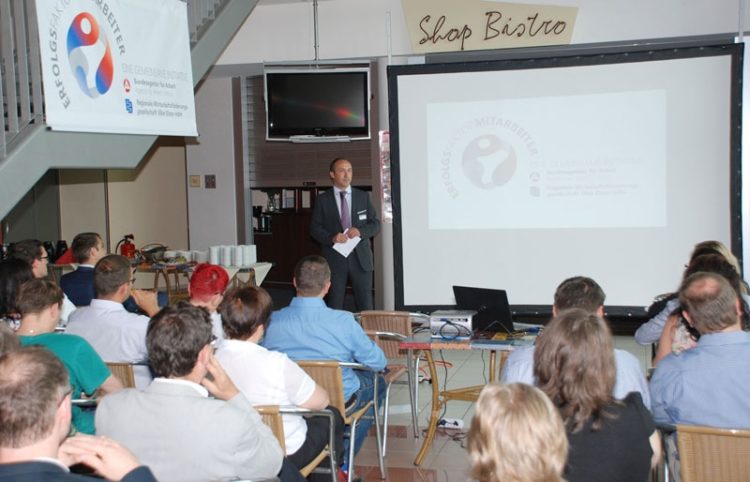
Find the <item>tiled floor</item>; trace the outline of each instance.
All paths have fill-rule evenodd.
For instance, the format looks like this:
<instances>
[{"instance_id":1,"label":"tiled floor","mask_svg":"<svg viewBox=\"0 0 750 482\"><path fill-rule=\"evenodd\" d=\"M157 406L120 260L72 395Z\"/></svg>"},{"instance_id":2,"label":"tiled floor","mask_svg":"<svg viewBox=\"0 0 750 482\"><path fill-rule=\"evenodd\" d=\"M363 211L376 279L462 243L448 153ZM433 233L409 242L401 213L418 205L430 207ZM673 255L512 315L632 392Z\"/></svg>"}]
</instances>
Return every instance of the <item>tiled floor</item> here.
<instances>
[{"instance_id":1,"label":"tiled floor","mask_svg":"<svg viewBox=\"0 0 750 482\"><path fill-rule=\"evenodd\" d=\"M468 475L469 461L465 447L467 430L473 415L473 403L458 401L449 401L444 417L460 419L464 422L464 430L439 431L429 453L420 467L414 466L413 462L421 446L423 433L429 419L431 390L429 382L423 380L419 388L419 419L421 435L418 440L413 437L409 407L408 391L405 385L393 385L391 392L391 412L387 452L385 460L386 480L393 482L427 481L432 482L449 482L470 480ZM446 351L434 355L439 366L443 361L449 366L448 371L438 366L441 389L446 379L448 388L455 388L486 383L485 376L489 354L477 351ZM368 439L356 459L355 473L368 481L380 481L374 432ZM631 337L615 337L616 348L628 350L641 360L644 367L649 366L650 348L637 345Z\"/></svg>"}]
</instances>

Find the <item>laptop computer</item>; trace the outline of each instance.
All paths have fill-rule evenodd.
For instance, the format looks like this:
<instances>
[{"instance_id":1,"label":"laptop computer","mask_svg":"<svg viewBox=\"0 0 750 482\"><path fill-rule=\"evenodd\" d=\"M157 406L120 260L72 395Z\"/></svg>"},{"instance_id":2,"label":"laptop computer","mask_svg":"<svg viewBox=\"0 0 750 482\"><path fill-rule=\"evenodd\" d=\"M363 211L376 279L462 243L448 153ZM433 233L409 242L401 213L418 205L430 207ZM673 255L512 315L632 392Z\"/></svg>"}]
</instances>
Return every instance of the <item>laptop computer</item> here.
<instances>
[{"instance_id":1,"label":"laptop computer","mask_svg":"<svg viewBox=\"0 0 750 482\"><path fill-rule=\"evenodd\" d=\"M512 334L515 330L506 291L494 289L459 286L452 286L458 310L473 310L477 312L473 319L473 325L474 339L490 339L498 333Z\"/></svg>"}]
</instances>

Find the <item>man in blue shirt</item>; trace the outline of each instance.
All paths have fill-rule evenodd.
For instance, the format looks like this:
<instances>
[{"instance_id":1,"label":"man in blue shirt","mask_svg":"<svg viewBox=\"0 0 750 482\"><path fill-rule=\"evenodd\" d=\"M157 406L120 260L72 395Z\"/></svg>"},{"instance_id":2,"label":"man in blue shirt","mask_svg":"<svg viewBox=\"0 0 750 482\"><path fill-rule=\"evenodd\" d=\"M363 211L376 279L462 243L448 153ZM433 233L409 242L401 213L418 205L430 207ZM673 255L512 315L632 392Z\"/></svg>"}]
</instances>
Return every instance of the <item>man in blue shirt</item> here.
<instances>
[{"instance_id":1,"label":"man in blue shirt","mask_svg":"<svg viewBox=\"0 0 750 482\"><path fill-rule=\"evenodd\" d=\"M683 352L679 355L670 354L658 363L650 384L653 414L656 421L677 424L707 425L712 427L750 429L750 373L747 362L750 357L750 334L741 330L741 310L737 294L728 282L719 275L711 273L695 273L684 281L680 291L680 300L685 318L701 335L696 347Z\"/></svg>"},{"instance_id":2,"label":"man in blue shirt","mask_svg":"<svg viewBox=\"0 0 750 482\"><path fill-rule=\"evenodd\" d=\"M358 362L378 371L384 370L387 361L383 352L366 334L350 312L328 308L323 300L331 285L331 271L324 257L315 255L303 258L296 264L293 283L298 293L289 306L273 313L262 344L268 349L283 352L294 360L336 360L344 362ZM354 412L373 398L374 373L343 368L344 395L347 400L347 412ZM354 440L355 454L359 451L372 423L366 417L357 424ZM379 401L384 398L385 382L379 379ZM345 454L348 454L348 444L345 440Z\"/></svg>"},{"instance_id":3,"label":"man in blue shirt","mask_svg":"<svg viewBox=\"0 0 750 482\"><path fill-rule=\"evenodd\" d=\"M582 308L600 317L604 317L604 306L605 294L599 284L591 278L580 276L565 279L558 287L554 295L553 317L562 311L573 308ZM639 361L635 356L624 350L614 349L616 371L615 384L613 388L613 396L618 399L624 399L629 392L640 392L645 407L650 408L649 389ZM512 352L504 366L501 376L501 383L518 383L535 384L533 372L534 346L518 348Z\"/></svg>"}]
</instances>

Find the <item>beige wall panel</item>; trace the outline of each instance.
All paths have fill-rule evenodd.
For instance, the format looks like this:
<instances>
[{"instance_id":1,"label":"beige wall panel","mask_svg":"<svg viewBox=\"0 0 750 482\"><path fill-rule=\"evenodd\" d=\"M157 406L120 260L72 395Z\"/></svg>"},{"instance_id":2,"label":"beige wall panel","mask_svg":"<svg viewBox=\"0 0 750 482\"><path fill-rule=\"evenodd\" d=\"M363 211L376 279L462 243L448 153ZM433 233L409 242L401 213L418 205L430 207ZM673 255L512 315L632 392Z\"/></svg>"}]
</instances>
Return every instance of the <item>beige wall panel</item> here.
<instances>
[{"instance_id":1,"label":"beige wall panel","mask_svg":"<svg viewBox=\"0 0 750 482\"><path fill-rule=\"evenodd\" d=\"M105 171L100 169L86 169L84 170L59 170L60 193L61 235L70 244L77 233L84 232L96 232L106 239L106 210L104 177Z\"/></svg>"},{"instance_id":2,"label":"beige wall panel","mask_svg":"<svg viewBox=\"0 0 750 482\"><path fill-rule=\"evenodd\" d=\"M135 243L139 248L147 243L156 242L164 244L173 249L186 249L188 245L185 158L185 148L177 146L162 146L154 149L135 170L108 170L108 188L110 215L110 231L114 244L124 235L131 233L135 235Z\"/></svg>"}]
</instances>

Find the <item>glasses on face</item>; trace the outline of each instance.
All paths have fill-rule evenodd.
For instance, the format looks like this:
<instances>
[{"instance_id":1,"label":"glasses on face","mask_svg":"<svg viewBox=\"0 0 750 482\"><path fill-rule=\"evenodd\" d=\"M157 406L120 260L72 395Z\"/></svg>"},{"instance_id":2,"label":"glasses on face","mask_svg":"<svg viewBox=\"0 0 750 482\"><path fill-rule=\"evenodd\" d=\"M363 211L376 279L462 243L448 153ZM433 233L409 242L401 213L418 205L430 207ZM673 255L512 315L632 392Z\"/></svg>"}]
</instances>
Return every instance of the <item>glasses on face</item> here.
<instances>
[{"instance_id":1,"label":"glasses on face","mask_svg":"<svg viewBox=\"0 0 750 482\"><path fill-rule=\"evenodd\" d=\"M209 343L209 344L215 354L218 344L218 338L214 335L212 333L211 340Z\"/></svg>"},{"instance_id":2,"label":"glasses on face","mask_svg":"<svg viewBox=\"0 0 750 482\"><path fill-rule=\"evenodd\" d=\"M38 259L42 260L46 260L44 261L48 260L49 256L45 255L43 256L42 256Z\"/></svg>"}]
</instances>

